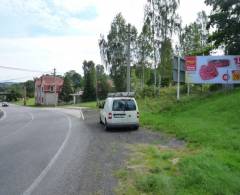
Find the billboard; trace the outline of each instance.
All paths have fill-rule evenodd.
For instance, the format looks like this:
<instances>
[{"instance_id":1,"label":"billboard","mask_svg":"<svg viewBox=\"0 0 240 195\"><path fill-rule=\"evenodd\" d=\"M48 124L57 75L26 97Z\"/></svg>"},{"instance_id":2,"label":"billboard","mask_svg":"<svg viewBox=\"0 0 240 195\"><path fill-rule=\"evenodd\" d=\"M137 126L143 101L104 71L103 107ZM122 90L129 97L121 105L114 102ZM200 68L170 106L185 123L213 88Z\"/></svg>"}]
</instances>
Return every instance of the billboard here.
<instances>
[{"instance_id":1,"label":"billboard","mask_svg":"<svg viewBox=\"0 0 240 195\"><path fill-rule=\"evenodd\" d=\"M186 56L185 59L186 81L187 83L204 84L233 84L240 83L240 56Z\"/></svg>"}]
</instances>

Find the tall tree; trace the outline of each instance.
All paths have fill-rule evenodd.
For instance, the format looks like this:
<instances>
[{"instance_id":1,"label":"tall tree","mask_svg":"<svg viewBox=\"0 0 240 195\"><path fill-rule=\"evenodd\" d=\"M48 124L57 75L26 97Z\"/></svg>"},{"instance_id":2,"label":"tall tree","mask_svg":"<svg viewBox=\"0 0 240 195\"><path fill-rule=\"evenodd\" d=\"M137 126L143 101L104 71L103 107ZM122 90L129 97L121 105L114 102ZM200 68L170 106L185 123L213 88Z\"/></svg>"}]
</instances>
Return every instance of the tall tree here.
<instances>
[{"instance_id":1,"label":"tall tree","mask_svg":"<svg viewBox=\"0 0 240 195\"><path fill-rule=\"evenodd\" d=\"M72 96L70 94L74 93L73 92L73 88L71 80L66 76L64 77L64 81L62 89L60 94L59 95L59 99L65 102L70 102L72 100Z\"/></svg>"},{"instance_id":2,"label":"tall tree","mask_svg":"<svg viewBox=\"0 0 240 195\"><path fill-rule=\"evenodd\" d=\"M70 70L72 71L69 71L65 73L65 77L69 77L68 78L72 83L74 91L76 91L82 87L83 85L83 80L81 75L74 70Z\"/></svg>"},{"instance_id":3,"label":"tall tree","mask_svg":"<svg viewBox=\"0 0 240 195\"><path fill-rule=\"evenodd\" d=\"M165 52L162 52L161 57L161 64L159 68L162 76L162 85L167 86L171 83L172 79L172 74L173 64L172 66L173 53L172 44L170 39L166 39L163 43L162 46L162 50Z\"/></svg>"},{"instance_id":4,"label":"tall tree","mask_svg":"<svg viewBox=\"0 0 240 195\"><path fill-rule=\"evenodd\" d=\"M239 54L240 50L240 19L239 21L240 15L240 4L238 0L205 0L205 4L212 6L212 11L210 16L210 20L208 26L208 28L212 27L214 31L212 35L210 36L209 41L213 41L214 45L216 48L222 45L225 46L225 52L228 54Z\"/></svg>"},{"instance_id":5,"label":"tall tree","mask_svg":"<svg viewBox=\"0 0 240 195\"><path fill-rule=\"evenodd\" d=\"M96 93L98 94L96 94L98 99L102 99L106 98L108 93L110 89L110 85L109 84L107 75L104 72L104 66L100 65L97 65L96 68L96 82L97 80L96 85L97 85L96 88L97 88Z\"/></svg>"},{"instance_id":6,"label":"tall tree","mask_svg":"<svg viewBox=\"0 0 240 195\"><path fill-rule=\"evenodd\" d=\"M179 5L179 0L148 0L147 5L146 4L145 16L149 18L149 21L151 21L152 33L152 42L154 49L154 70L155 68L154 77L154 82L156 87L157 85L157 69L160 70L158 67L159 62L161 58L161 53L165 52L163 47L162 46L164 42L168 39L171 40L172 36L172 34L176 29L177 25L178 27L179 18L176 11Z\"/></svg>"},{"instance_id":7,"label":"tall tree","mask_svg":"<svg viewBox=\"0 0 240 195\"><path fill-rule=\"evenodd\" d=\"M26 87L26 93L27 97L31 98L35 96L34 95L35 84L33 80L29 80L24 83Z\"/></svg>"},{"instance_id":8,"label":"tall tree","mask_svg":"<svg viewBox=\"0 0 240 195\"><path fill-rule=\"evenodd\" d=\"M135 53L132 51L135 51L136 44L137 30L134 26L130 25L130 32L128 32L128 25L123 17L121 13L119 13L114 19L111 25L111 28L106 41L102 38L99 43L100 47L101 45L102 50L101 54L106 55L105 58L110 69L110 75L114 82L117 91L125 91L126 89L126 75L127 69L128 49L128 34L130 37L130 52L131 58L133 61Z\"/></svg>"},{"instance_id":9,"label":"tall tree","mask_svg":"<svg viewBox=\"0 0 240 195\"><path fill-rule=\"evenodd\" d=\"M142 30L142 31L138 37L137 44L138 45L137 50L137 64L141 69L141 89L143 89L145 82L145 69L146 69L149 62L152 57L153 53L153 48L151 42L152 33L149 19L147 18L144 23Z\"/></svg>"},{"instance_id":10,"label":"tall tree","mask_svg":"<svg viewBox=\"0 0 240 195\"><path fill-rule=\"evenodd\" d=\"M85 61L83 62L84 78L84 90L83 99L86 101L90 101L95 99L96 97L96 78L95 65L93 61Z\"/></svg>"},{"instance_id":11,"label":"tall tree","mask_svg":"<svg viewBox=\"0 0 240 195\"><path fill-rule=\"evenodd\" d=\"M201 39L200 30L199 24L198 26L196 22L193 23L189 25L186 25L182 31L182 33L180 36L180 44L182 51L182 56L189 55L195 55L195 54L200 52L201 48L201 42L200 37Z\"/></svg>"},{"instance_id":12,"label":"tall tree","mask_svg":"<svg viewBox=\"0 0 240 195\"><path fill-rule=\"evenodd\" d=\"M183 56L188 55L208 55L212 49L213 49L211 44L207 42L210 33L207 27L208 22L208 18L205 12L204 11L200 12L199 11L196 21L186 26L185 27L182 31L181 35L180 36L180 43L182 51L181 55Z\"/></svg>"}]
</instances>

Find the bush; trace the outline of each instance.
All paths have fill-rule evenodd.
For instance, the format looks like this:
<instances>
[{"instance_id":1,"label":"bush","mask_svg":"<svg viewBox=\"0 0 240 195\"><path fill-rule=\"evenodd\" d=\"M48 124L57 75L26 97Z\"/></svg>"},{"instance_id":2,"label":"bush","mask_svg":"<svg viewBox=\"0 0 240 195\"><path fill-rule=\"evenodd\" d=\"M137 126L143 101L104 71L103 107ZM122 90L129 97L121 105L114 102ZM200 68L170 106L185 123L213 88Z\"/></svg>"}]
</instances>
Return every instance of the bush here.
<instances>
[{"instance_id":1,"label":"bush","mask_svg":"<svg viewBox=\"0 0 240 195\"><path fill-rule=\"evenodd\" d=\"M209 86L209 91L218 91L222 89L222 84L214 84Z\"/></svg>"},{"instance_id":2,"label":"bush","mask_svg":"<svg viewBox=\"0 0 240 195\"><path fill-rule=\"evenodd\" d=\"M146 97L154 97L155 95L154 88L153 87L145 86L141 91L141 89L136 92L137 97L145 98Z\"/></svg>"}]
</instances>

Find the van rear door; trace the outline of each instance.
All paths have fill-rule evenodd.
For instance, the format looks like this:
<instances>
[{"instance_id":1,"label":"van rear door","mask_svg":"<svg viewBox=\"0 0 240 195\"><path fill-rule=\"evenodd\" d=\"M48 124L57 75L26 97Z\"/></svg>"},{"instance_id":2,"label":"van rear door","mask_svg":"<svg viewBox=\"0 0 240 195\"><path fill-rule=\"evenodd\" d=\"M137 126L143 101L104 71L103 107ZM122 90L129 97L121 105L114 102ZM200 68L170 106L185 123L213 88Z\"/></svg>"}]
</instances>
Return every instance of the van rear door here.
<instances>
[{"instance_id":1,"label":"van rear door","mask_svg":"<svg viewBox=\"0 0 240 195\"><path fill-rule=\"evenodd\" d=\"M126 99L115 99L113 102L113 109L112 107L113 113L113 118L114 122L118 123L123 124L133 123L137 121L137 107L135 102L134 99L128 99L124 98Z\"/></svg>"},{"instance_id":2,"label":"van rear door","mask_svg":"<svg viewBox=\"0 0 240 195\"><path fill-rule=\"evenodd\" d=\"M132 124L130 123L135 123L137 120L137 107L135 102L134 99L125 99L125 112L126 116L124 121L123 122L123 123Z\"/></svg>"},{"instance_id":3,"label":"van rear door","mask_svg":"<svg viewBox=\"0 0 240 195\"><path fill-rule=\"evenodd\" d=\"M113 99L113 104L112 108L113 114L113 122L116 123L122 124L126 117L125 108L125 104L124 100L120 99L115 99L114 101Z\"/></svg>"}]
</instances>

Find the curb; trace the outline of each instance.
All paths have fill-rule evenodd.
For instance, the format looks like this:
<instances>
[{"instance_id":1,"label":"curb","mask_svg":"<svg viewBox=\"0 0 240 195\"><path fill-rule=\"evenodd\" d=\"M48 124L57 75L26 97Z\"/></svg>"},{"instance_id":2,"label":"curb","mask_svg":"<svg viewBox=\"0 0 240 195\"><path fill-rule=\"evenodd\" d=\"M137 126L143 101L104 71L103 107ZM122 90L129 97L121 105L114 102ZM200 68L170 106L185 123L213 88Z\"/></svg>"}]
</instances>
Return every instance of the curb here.
<instances>
[{"instance_id":1,"label":"curb","mask_svg":"<svg viewBox=\"0 0 240 195\"><path fill-rule=\"evenodd\" d=\"M3 117L4 113L1 109L0 112L0 119Z\"/></svg>"}]
</instances>

